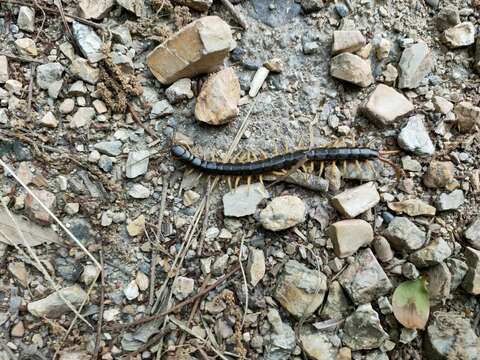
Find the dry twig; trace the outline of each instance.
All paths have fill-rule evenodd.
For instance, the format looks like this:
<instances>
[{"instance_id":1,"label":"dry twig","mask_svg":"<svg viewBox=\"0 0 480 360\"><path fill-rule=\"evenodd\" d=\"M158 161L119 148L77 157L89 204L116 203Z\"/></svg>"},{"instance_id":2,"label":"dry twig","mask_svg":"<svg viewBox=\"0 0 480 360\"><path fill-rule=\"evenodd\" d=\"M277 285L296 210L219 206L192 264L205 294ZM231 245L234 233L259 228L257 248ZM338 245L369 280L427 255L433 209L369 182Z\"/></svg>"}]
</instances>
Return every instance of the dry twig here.
<instances>
[{"instance_id":1,"label":"dry twig","mask_svg":"<svg viewBox=\"0 0 480 360\"><path fill-rule=\"evenodd\" d=\"M101 337L102 328L103 322L104 304L105 290L105 276L104 259L103 240L100 240L100 263L102 267L101 272L101 283L100 302L100 306L98 315L99 319L98 318L97 328L96 341L95 348L93 354L93 359L97 359L100 351Z\"/></svg>"},{"instance_id":2,"label":"dry twig","mask_svg":"<svg viewBox=\"0 0 480 360\"><path fill-rule=\"evenodd\" d=\"M246 22L243 17L232 4L229 0L221 0L222 4L225 6L235 19L242 28L246 30L248 28L248 24Z\"/></svg>"},{"instance_id":3,"label":"dry twig","mask_svg":"<svg viewBox=\"0 0 480 360\"><path fill-rule=\"evenodd\" d=\"M234 275L241 267L238 266L212 284L207 287L202 291L200 291L194 296L158 314L142 318L138 320L128 324L124 324L114 325L110 327L110 330L116 331L120 330L145 323L154 320L161 318L173 312L179 311L179 310L195 301L200 297L202 297L206 294L212 290L216 288L222 283Z\"/></svg>"}]
</instances>

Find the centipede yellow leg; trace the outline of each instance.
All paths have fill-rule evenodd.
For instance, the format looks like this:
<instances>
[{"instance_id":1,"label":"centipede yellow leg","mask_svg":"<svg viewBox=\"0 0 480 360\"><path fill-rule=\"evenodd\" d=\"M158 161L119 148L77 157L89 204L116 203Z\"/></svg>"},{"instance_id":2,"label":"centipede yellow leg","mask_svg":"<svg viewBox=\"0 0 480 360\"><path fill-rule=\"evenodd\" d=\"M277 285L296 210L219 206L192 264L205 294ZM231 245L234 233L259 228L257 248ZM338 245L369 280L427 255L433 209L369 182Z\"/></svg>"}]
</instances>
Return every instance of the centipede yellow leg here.
<instances>
[{"instance_id":1,"label":"centipede yellow leg","mask_svg":"<svg viewBox=\"0 0 480 360\"><path fill-rule=\"evenodd\" d=\"M319 175L317 176L321 177L324 170L325 164L322 160L320 163Z\"/></svg>"},{"instance_id":2,"label":"centipede yellow leg","mask_svg":"<svg viewBox=\"0 0 480 360\"><path fill-rule=\"evenodd\" d=\"M247 193L248 195L250 191L251 181L251 176L248 176L247 179Z\"/></svg>"},{"instance_id":3,"label":"centipede yellow leg","mask_svg":"<svg viewBox=\"0 0 480 360\"><path fill-rule=\"evenodd\" d=\"M345 176L347 173L347 161L343 161L343 171L342 175Z\"/></svg>"},{"instance_id":4,"label":"centipede yellow leg","mask_svg":"<svg viewBox=\"0 0 480 360\"><path fill-rule=\"evenodd\" d=\"M361 165L359 161L357 160L355 160L355 165L356 171L357 171L360 176L362 172L362 170Z\"/></svg>"},{"instance_id":5,"label":"centipede yellow leg","mask_svg":"<svg viewBox=\"0 0 480 360\"><path fill-rule=\"evenodd\" d=\"M227 182L231 193L232 190L233 191L232 183L231 178L231 176L228 176L227 178Z\"/></svg>"},{"instance_id":6,"label":"centipede yellow leg","mask_svg":"<svg viewBox=\"0 0 480 360\"><path fill-rule=\"evenodd\" d=\"M367 166L373 173L376 178L376 176L377 174L375 168L371 162L372 161L366 161Z\"/></svg>"},{"instance_id":7,"label":"centipede yellow leg","mask_svg":"<svg viewBox=\"0 0 480 360\"><path fill-rule=\"evenodd\" d=\"M237 176L235 180L235 190L238 186L240 181L240 176Z\"/></svg>"}]
</instances>

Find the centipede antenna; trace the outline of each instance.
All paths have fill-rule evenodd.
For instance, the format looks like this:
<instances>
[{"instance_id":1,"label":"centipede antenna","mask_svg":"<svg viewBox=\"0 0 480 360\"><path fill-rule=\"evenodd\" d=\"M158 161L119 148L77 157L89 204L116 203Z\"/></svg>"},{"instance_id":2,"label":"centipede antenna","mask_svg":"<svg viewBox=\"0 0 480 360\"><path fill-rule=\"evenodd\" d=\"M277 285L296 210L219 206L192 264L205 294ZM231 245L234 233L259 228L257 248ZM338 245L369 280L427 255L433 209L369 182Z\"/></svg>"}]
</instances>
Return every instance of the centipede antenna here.
<instances>
[{"instance_id":1,"label":"centipede antenna","mask_svg":"<svg viewBox=\"0 0 480 360\"><path fill-rule=\"evenodd\" d=\"M380 150L379 153L380 156L384 156L393 155L397 154L401 152L400 150Z\"/></svg>"},{"instance_id":2,"label":"centipede antenna","mask_svg":"<svg viewBox=\"0 0 480 360\"><path fill-rule=\"evenodd\" d=\"M397 182L397 184L400 180L400 179L404 174L403 170L396 164L392 161L381 156L379 156L378 159L383 162L391 166L394 170L396 174Z\"/></svg>"}]
</instances>

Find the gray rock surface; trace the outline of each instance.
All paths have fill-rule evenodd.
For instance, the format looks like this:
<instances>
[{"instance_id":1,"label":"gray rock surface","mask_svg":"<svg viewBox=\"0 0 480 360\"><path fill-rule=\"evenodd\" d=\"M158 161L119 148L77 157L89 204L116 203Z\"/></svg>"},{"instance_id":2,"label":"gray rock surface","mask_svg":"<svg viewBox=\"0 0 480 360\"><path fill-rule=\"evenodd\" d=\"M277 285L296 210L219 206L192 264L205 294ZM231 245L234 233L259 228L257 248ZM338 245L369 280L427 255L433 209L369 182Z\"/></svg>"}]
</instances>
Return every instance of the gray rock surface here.
<instances>
[{"instance_id":1,"label":"gray rock surface","mask_svg":"<svg viewBox=\"0 0 480 360\"><path fill-rule=\"evenodd\" d=\"M469 243L472 247L480 250L480 217L476 217L470 224L464 234L465 237Z\"/></svg>"},{"instance_id":2,"label":"gray rock surface","mask_svg":"<svg viewBox=\"0 0 480 360\"><path fill-rule=\"evenodd\" d=\"M428 353L432 360L460 359L467 360L472 360L480 358L480 341L471 326L470 320L462 317L458 313L440 312L434 317L427 330L425 345L425 352Z\"/></svg>"},{"instance_id":3,"label":"gray rock surface","mask_svg":"<svg viewBox=\"0 0 480 360\"><path fill-rule=\"evenodd\" d=\"M266 353L265 360L285 360L289 359L295 347L296 341L295 332L287 323L283 322L278 311L273 308L269 308L267 315L267 319L271 326L271 331L268 336L268 342L266 345Z\"/></svg>"},{"instance_id":4,"label":"gray rock surface","mask_svg":"<svg viewBox=\"0 0 480 360\"><path fill-rule=\"evenodd\" d=\"M375 183L370 182L347 190L333 197L331 201L336 210L340 212L343 215L349 218L353 218L370 209L376 205L380 201L380 197L376 188Z\"/></svg>"},{"instance_id":5,"label":"gray rock surface","mask_svg":"<svg viewBox=\"0 0 480 360\"><path fill-rule=\"evenodd\" d=\"M426 43L417 43L408 48L403 51L399 64L400 74L398 85L400 89L409 88L409 89L416 88L420 85L422 81L432 70L434 63L430 50Z\"/></svg>"},{"instance_id":6,"label":"gray rock surface","mask_svg":"<svg viewBox=\"0 0 480 360\"><path fill-rule=\"evenodd\" d=\"M377 312L372 308L371 304L363 304L365 305L360 305L354 313L346 319L344 326L343 342L354 351L375 349L380 347L388 337L388 334L383 329Z\"/></svg>"},{"instance_id":7,"label":"gray rock surface","mask_svg":"<svg viewBox=\"0 0 480 360\"><path fill-rule=\"evenodd\" d=\"M63 299L67 300L73 307L77 308L84 302L87 297L86 292L79 286L75 285L75 286L64 288L40 300L30 302L27 306L28 311L33 315L37 317L59 318L61 316L71 311L69 307Z\"/></svg>"},{"instance_id":8,"label":"gray rock surface","mask_svg":"<svg viewBox=\"0 0 480 360\"><path fill-rule=\"evenodd\" d=\"M389 241L392 246L396 249L400 251L409 251L418 249L423 246L426 240L426 236L425 232L421 230L413 223L405 217L395 217L389 224L387 228L384 233L384 235Z\"/></svg>"},{"instance_id":9,"label":"gray rock surface","mask_svg":"<svg viewBox=\"0 0 480 360\"><path fill-rule=\"evenodd\" d=\"M406 150L420 156L433 155L435 151L435 148L424 124L424 116L417 115L408 119L406 126L400 131L398 138L398 142L401 147Z\"/></svg>"},{"instance_id":10,"label":"gray rock surface","mask_svg":"<svg viewBox=\"0 0 480 360\"><path fill-rule=\"evenodd\" d=\"M462 190L458 189L448 194L442 193L436 201L435 203L437 210L441 211L456 210L464 203L465 199L464 195Z\"/></svg>"},{"instance_id":11,"label":"gray rock surface","mask_svg":"<svg viewBox=\"0 0 480 360\"><path fill-rule=\"evenodd\" d=\"M452 250L446 241L441 238L438 238L433 240L430 244L410 254L409 261L419 268L423 268L433 266L442 262L446 259L452 254Z\"/></svg>"},{"instance_id":12,"label":"gray rock surface","mask_svg":"<svg viewBox=\"0 0 480 360\"><path fill-rule=\"evenodd\" d=\"M91 63L95 63L103 59L105 56L102 51L103 42L100 38L92 28L86 25L74 21L72 26L73 34L83 54Z\"/></svg>"},{"instance_id":13,"label":"gray rock surface","mask_svg":"<svg viewBox=\"0 0 480 360\"><path fill-rule=\"evenodd\" d=\"M298 197L289 195L276 197L259 213L259 221L265 229L273 231L281 231L292 227L304 221L306 214L306 206L302 199Z\"/></svg>"},{"instance_id":14,"label":"gray rock surface","mask_svg":"<svg viewBox=\"0 0 480 360\"><path fill-rule=\"evenodd\" d=\"M282 273L277 282L277 286L274 293L275 299L291 314L296 317L308 316L314 313L323 302L324 297L327 290L326 277L322 272L315 270L311 270L304 265L294 260L289 260L285 265Z\"/></svg>"},{"instance_id":15,"label":"gray rock surface","mask_svg":"<svg viewBox=\"0 0 480 360\"><path fill-rule=\"evenodd\" d=\"M370 249L368 248L358 252L353 263L350 264L343 273L339 276L338 280L355 304L364 304L372 301L383 295L388 294L392 288L392 284Z\"/></svg>"},{"instance_id":16,"label":"gray rock surface","mask_svg":"<svg viewBox=\"0 0 480 360\"><path fill-rule=\"evenodd\" d=\"M406 115L414 109L413 104L404 96L391 87L381 84L380 83L370 95L363 109L363 110L367 117L371 120L378 126L383 127L391 124L401 117Z\"/></svg>"},{"instance_id":17,"label":"gray rock surface","mask_svg":"<svg viewBox=\"0 0 480 360\"><path fill-rule=\"evenodd\" d=\"M235 189L227 193L223 197L224 216L241 217L251 215L255 213L259 204L264 200L268 198L269 196L265 186L260 183L254 183L249 186L247 185L240 185Z\"/></svg>"},{"instance_id":18,"label":"gray rock surface","mask_svg":"<svg viewBox=\"0 0 480 360\"><path fill-rule=\"evenodd\" d=\"M42 89L48 89L50 85L54 82L61 80L64 71L64 67L59 63L49 63L38 66L36 72L36 81L38 86Z\"/></svg>"}]
</instances>

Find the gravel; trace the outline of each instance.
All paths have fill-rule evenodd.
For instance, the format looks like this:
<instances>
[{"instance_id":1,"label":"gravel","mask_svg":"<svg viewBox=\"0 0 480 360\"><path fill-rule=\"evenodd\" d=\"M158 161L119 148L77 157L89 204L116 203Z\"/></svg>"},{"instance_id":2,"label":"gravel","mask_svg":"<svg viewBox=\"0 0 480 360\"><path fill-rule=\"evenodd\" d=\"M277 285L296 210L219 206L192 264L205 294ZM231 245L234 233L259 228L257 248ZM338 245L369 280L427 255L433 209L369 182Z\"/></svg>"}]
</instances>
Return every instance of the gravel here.
<instances>
[{"instance_id":1,"label":"gravel","mask_svg":"<svg viewBox=\"0 0 480 360\"><path fill-rule=\"evenodd\" d=\"M62 1L73 38L61 22L62 14L22 5L1 2L0 109L0 157L66 227L64 229L2 165L0 198L15 220L0 210L0 339L5 339L0 358L43 358L76 359L132 357L154 359L159 348L165 358L328 359L477 358L474 322L480 285L478 211L480 181L478 144L480 39L474 30L480 20L475 2L459 1L392 2L299 0L269 1L233 1L235 14L221 2L206 0L164 1ZM269 163L290 161L284 153L319 147L368 148L379 151L381 159L297 164L295 171L236 178L201 174L172 156L170 149L173 142L188 148L190 163L202 164L200 159L244 163L282 155ZM428 278L431 312L425 331L401 329L392 312L391 297L399 283L421 277ZM60 295L72 302L82 319L66 306ZM216 339L199 350L199 338ZM168 310L168 317L142 320ZM100 340L96 331L103 317ZM252 169L242 164L245 175Z\"/></svg>"}]
</instances>

